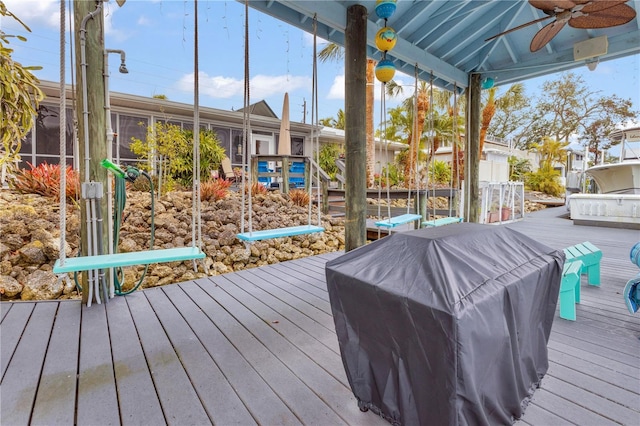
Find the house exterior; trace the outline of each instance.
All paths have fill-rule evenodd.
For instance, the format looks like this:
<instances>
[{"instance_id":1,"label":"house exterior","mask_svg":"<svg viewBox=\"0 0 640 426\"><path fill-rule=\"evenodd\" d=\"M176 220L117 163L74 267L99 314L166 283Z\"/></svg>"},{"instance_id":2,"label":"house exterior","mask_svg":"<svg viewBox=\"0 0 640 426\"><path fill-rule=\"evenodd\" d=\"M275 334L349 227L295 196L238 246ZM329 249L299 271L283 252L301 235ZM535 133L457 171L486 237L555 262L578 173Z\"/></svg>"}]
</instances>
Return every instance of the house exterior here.
<instances>
[{"instance_id":1,"label":"house exterior","mask_svg":"<svg viewBox=\"0 0 640 426\"><path fill-rule=\"evenodd\" d=\"M132 164L138 161L136 157L129 149L132 138L145 140L147 127L156 122L165 122L177 125L184 129L193 129L193 105L162 99L110 92L111 122L115 134L112 153L113 160L119 164ZM33 129L22 144L20 152L23 166L28 162L35 165L45 162L54 164L59 162L59 83L43 81L40 86L47 97L42 101ZM230 111L200 106L200 127L215 131L221 144L234 167L242 167L243 110ZM277 154L281 121L264 100L251 105L251 154L273 155ZM290 122L291 154L314 157L313 125L304 123ZM73 99L73 91L71 86L67 86L66 137L67 164L73 164L75 169L79 168L78 146L74 144ZM344 144L344 131L325 127L321 127L319 135L319 145L331 143ZM378 149L375 156L384 163L393 159L394 153L393 149L386 156L382 150Z\"/></svg>"}]
</instances>

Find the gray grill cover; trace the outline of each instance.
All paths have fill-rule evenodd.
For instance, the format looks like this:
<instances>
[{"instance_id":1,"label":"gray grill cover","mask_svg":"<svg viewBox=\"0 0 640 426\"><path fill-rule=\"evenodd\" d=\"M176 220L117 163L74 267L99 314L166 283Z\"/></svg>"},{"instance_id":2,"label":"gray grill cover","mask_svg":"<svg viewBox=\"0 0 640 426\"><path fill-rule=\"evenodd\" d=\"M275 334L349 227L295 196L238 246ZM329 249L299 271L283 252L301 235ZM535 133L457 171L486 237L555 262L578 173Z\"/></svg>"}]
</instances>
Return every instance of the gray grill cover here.
<instances>
[{"instance_id":1,"label":"gray grill cover","mask_svg":"<svg viewBox=\"0 0 640 426\"><path fill-rule=\"evenodd\" d=\"M555 312L565 255L507 227L463 223L436 228L397 233L352 251L327 263L326 274L330 300L342 357L349 382L361 408L368 408L395 424L418 425L471 425L511 423L522 415L531 395L548 369L547 344Z\"/></svg>"}]
</instances>

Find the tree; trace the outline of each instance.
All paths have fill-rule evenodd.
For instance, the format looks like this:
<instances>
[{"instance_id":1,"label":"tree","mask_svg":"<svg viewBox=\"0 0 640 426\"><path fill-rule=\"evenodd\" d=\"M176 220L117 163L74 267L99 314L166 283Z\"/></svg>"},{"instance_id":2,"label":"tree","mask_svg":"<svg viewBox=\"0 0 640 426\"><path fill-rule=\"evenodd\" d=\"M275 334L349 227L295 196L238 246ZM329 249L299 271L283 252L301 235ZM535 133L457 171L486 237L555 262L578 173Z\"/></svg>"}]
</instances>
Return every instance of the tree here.
<instances>
[{"instance_id":1,"label":"tree","mask_svg":"<svg viewBox=\"0 0 640 426\"><path fill-rule=\"evenodd\" d=\"M569 142L571 137L582 134L597 121L615 126L624 125L626 121L635 117L638 113L631 110L632 104L630 100L622 99L616 96L598 96L599 91L591 91L586 85L583 79L575 74L569 72L562 74L560 78L545 82L541 91L543 95L539 96L533 110L529 113L530 117L529 124L524 127L518 146L530 147L538 144L546 137L565 142Z\"/></svg>"},{"instance_id":2,"label":"tree","mask_svg":"<svg viewBox=\"0 0 640 426\"><path fill-rule=\"evenodd\" d=\"M600 106L591 121L582 126L583 128L580 138L584 145L588 147L590 152L594 153L596 165L600 162L600 157L604 151L620 143L622 140L613 141L609 138L610 134L615 131L624 126L627 120L631 120L638 116L639 111L632 111L632 102L628 99L622 99L613 94L613 96L600 98L599 101Z\"/></svg>"},{"instance_id":3,"label":"tree","mask_svg":"<svg viewBox=\"0 0 640 426\"><path fill-rule=\"evenodd\" d=\"M482 110L481 117L481 123L479 139L479 159L481 156L486 135L492 119L496 111L496 107L495 96L497 88L493 87L487 90L488 96L486 103Z\"/></svg>"},{"instance_id":4,"label":"tree","mask_svg":"<svg viewBox=\"0 0 640 426\"><path fill-rule=\"evenodd\" d=\"M367 165L366 169L367 177L367 185L372 188L374 184L375 158L375 145L373 125L374 82L375 68L376 62L368 58L366 72L366 137ZM340 46L334 43L329 43L317 54L321 61L332 60L336 61L344 59L344 49ZM344 114L341 128L344 129Z\"/></svg>"},{"instance_id":5,"label":"tree","mask_svg":"<svg viewBox=\"0 0 640 426\"><path fill-rule=\"evenodd\" d=\"M561 196L564 190L558 179L561 173L553 167L558 163L565 164L567 152L566 149L570 142L563 142L545 136L541 143L534 144L532 148L539 154L539 169L534 172L526 173L526 179L527 185L530 189L543 192L555 196Z\"/></svg>"},{"instance_id":6,"label":"tree","mask_svg":"<svg viewBox=\"0 0 640 426\"><path fill-rule=\"evenodd\" d=\"M515 135L516 131L522 127L527 122L528 118L527 112L530 105L530 99L524 95L524 86L521 82L510 86L504 94L497 96L495 102L496 110L488 129L488 134L505 139Z\"/></svg>"},{"instance_id":7,"label":"tree","mask_svg":"<svg viewBox=\"0 0 640 426\"><path fill-rule=\"evenodd\" d=\"M24 66L20 63L12 60L11 55L14 50L6 46L10 43L10 38L14 37L21 41L26 41L25 37L9 35L0 30L0 109L2 113L0 117L0 138L2 142L2 152L0 156L0 167L5 166L9 169L21 158L19 154L22 141L34 125L34 121L40 101L44 98L43 92L38 88L39 80L33 75L32 71L42 68L34 66ZM0 17L9 17L15 20L30 32L30 28L6 8L4 2L0 1Z\"/></svg>"},{"instance_id":8,"label":"tree","mask_svg":"<svg viewBox=\"0 0 640 426\"><path fill-rule=\"evenodd\" d=\"M319 124L337 129L344 130L345 128L345 114L343 109L339 109L336 118L330 117L324 118L319 120Z\"/></svg>"}]
</instances>

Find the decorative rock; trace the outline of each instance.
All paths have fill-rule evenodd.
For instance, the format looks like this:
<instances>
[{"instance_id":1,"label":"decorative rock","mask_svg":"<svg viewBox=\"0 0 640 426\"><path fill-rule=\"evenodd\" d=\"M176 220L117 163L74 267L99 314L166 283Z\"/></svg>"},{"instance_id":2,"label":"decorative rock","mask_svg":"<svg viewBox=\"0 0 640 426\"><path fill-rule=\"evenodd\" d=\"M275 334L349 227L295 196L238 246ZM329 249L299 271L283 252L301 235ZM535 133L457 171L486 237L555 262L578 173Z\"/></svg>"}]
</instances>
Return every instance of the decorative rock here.
<instances>
[{"instance_id":1,"label":"decorative rock","mask_svg":"<svg viewBox=\"0 0 640 426\"><path fill-rule=\"evenodd\" d=\"M27 277L24 287L21 293L21 300L46 300L57 299L63 293L63 284L53 272L47 272L40 270L36 270Z\"/></svg>"},{"instance_id":2,"label":"decorative rock","mask_svg":"<svg viewBox=\"0 0 640 426\"><path fill-rule=\"evenodd\" d=\"M24 261L33 264L41 264L46 262L47 258L44 253L44 246L42 242L38 240L36 240L24 246L18 250L20 254Z\"/></svg>"},{"instance_id":3,"label":"decorative rock","mask_svg":"<svg viewBox=\"0 0 640 426\"><path fill-rule=\"evenodd\" d=\"M0 295L3 299L7 298L11 299L19 295L23 288L22 284L21 284L14 278L10 276L6 275L0 275Z\"/></svg>"}]
</instances>

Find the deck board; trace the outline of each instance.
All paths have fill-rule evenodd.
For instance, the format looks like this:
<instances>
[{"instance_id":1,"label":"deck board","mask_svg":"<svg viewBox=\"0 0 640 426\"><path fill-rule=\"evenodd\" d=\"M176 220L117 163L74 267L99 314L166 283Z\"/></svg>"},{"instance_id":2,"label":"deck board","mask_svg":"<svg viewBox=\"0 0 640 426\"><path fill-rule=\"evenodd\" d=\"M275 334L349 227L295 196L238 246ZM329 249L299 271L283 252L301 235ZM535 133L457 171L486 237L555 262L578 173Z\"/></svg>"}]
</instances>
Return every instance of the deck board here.
<instances>
[{"instance_id":1,"label":"deck board","mask_svg":"<svg viewBox=\"0 0 640 426\"><path fill-rule=\"evenodd\" d=\"M225 378L244 402L246 407L258 424L275 424L292 425L299 424L299 421L268 384L245 358L242 354L224 334L219 324L213 321L215 312L223 309L215 300L211 298L199 287L193 283L186 283L179 286L166 286L163 290L181 312L187 322L197 335L199 339L219 368L224 372Z\"/></svg>"},{"instance_id":2,"label":"deck board","mask_svg":"<svg viewBox=\"0 0 640 426\"><path fill-rule=\"evenodd\" d=\"M165 416L165 421L169 424L209 424L211 420L202 405L186 371L161 324L157 319L153 309L146 297L146 292L139 292L126 297L150 369L157 394ZM151 317L154 321L148 321Z\"/></svg>"},{"instance_id":3,"label":"deck board","mask_svg":"<svg viewBox=\"0 0 640 426\"><path fill-rule=\"evenodd\" d=\"M9 363L12 359L13 355L35 306L35 303L21 303L19 304L13 304L12 308L5 317L1 325L2 329L2 333L0 333L0 378L3 378Z\"/></svg>"},{"instance_id":4,"label":"deck board","mask_svg":"<svg viewBox=\"0 0 640 426\"><path fill-rule=\"evenodd\" d=\"M0 411L2 415L2 423L7 425L24 424L30 422L33 406L38 388L32 384L38 383L41 373L58 304L54 303L40 303L35 305L11 361L11 368L7 369L2 381L2 394ZM12 390L8 393L6 389Z\"/></svg>"},{"instance_id":5,"label":"deck board","mask_svg":"<svg viewBox=\"0 0 640 426\"><path fill-rule=\"evenodd\" d=\"M113 360L111 350L111 343L106 320L106 305L93 304L90 308L81 307L81 319L78 368L79 374L78 385L77 424L105 424L114 425L120 423L119 408L114 376Z\"/></svg>"},{"instance_id":6,"label":"deck board","mask_svg":"<svg viewBox=\"0 0 640 426\"><path fill-rule=\"evenodd\" d=\"M61 303L58 307L41 375L31 420L31 424L40 425L49 425L56 424L63 425L74 424L77 382L76 377L79 352L80 317L76 314L74 305L67 303Z\"/></svg>"},{"instance_id":7,"label":"deck board","mask_svg":"<svg viewBox=\"0 0 640 426\"><path fill-rule=\"evenodd\" d=\"M145 294L171 342L196 392L210 419L216 424L248 424L254 421L251 415L233 389L225 379L223 374L211 358L197 336L182 317L165 293L160 291L152 291Z\"/></svg>"},{"instance_id":8,"label":"deck board","mask_svg":"<svg viewBox=\"0 0 640 426\"><path fill-rule=\"evenodd\" d=\"M374 413L361 413L349 388L340 356L325 279L325 264L342 253L330 253L178 284L154 288L111 300L108 304L82 307L79 301L17 302L0 304L0 356L2 396L0 407L1 424L206 424L323 425L327 424L388 425ZM577 226L562 217L563 207L534 213L523 220L506 225L558 250L588 240L602 250L601 287L589 286L583 276L576 321L565 321L556 314L548 346L549 370L517 425L637 425L640 417L640 316L629 314L620 294L627 280L636 275L639 269L629 261L629 250L639 237L628 230Z\"/></svg>"},{"instance_id":9,"label":"deck board","mask_svg":"<svg viewBox=\"0 0 640 426\"><path fill-rule=\"evenodd\" d=\"M123 424L161 424L166 422L154 385L140 340L139 336L127 303L128 298L119 297L111 300L107 310L107 316L112 349L114 370L117 389L117 394L120 405L121 419Z\"/></svg>"}]
</instances>

